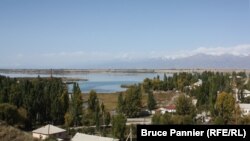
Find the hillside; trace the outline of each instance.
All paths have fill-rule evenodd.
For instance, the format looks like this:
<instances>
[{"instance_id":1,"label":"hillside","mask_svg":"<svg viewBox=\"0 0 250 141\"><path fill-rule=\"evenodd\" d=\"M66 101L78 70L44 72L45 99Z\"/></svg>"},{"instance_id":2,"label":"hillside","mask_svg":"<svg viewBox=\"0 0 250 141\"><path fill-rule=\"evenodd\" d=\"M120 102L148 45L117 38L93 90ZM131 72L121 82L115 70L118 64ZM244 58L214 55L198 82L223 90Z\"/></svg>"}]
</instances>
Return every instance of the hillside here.
<instances>
[{"instance_id":1,"label":"hillside","mask_svg":"<svg viewBox=\"0 0 250 141\"><path fill-rule=\"evenodd\" d=\"M34 140L31 134L25 132L11 126L5 125L0 123L0 140L3 141L39 141L35 139Z\"/></svg>"}]
</instances>

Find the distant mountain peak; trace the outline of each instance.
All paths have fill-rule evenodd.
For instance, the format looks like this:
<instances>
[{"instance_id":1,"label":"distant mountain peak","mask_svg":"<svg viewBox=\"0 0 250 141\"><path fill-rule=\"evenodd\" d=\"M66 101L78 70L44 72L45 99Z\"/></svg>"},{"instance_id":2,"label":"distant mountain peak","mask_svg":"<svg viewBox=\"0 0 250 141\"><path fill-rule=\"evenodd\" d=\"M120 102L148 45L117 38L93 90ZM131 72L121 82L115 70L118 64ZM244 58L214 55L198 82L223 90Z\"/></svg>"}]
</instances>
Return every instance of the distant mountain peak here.
<instances>
[{"instance_id":1,"label":"distant mountain peak","mask_svg":"<svg viewBox=\"0 0 250 141\"><path fill-rule=\"evenodd\" d=\"M109 64L111 68L167 68L165 69L172 68L177 68L175 69L182 68L191 68L189 69L196 68L215 68L222 69L226 68L237 69L250 69L250 56L244 56L238 55L240 56L228 54L218 55L210 55L202 53L201 53L181 58L166 58L162 57L149 59L146 59L138 61L127 62L123 61L119 62L114 62L111 64Z\"/></svg>"}]
</instances>

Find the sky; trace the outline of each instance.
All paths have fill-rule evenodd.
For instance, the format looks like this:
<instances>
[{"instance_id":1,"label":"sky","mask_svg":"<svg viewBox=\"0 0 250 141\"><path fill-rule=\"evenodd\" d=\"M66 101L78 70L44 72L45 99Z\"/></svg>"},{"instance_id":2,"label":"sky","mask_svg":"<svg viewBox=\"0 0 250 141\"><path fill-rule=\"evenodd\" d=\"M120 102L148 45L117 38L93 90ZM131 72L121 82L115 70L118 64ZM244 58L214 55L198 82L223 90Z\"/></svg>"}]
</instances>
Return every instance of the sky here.
<instances>
[{"instance_id":1,"label":"sky","mask_svg":"<svg viewBox=\"0 0 250 141\"><path fill-rule=\"evenodd\" d=\"M0 0L0 68L94 68L98 68L98 64L107 64L121 61L132 62L154 58L175 59L190 56L201 53L216 55L230 54L250 56L250 0Z\"/></svg>"}]
</instances>

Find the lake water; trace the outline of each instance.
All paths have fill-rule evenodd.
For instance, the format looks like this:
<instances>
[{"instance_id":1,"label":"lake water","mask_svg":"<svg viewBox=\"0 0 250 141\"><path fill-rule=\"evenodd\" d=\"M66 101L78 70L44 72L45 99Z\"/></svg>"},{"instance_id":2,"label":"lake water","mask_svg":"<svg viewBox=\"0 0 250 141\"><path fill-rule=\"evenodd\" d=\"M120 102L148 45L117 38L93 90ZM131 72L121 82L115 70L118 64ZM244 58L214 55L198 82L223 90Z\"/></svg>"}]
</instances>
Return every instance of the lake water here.
<instances>
[{"instance_id":1,"label":"lake water","mask_svg":"<svg viewBox=\"0 0 250 141\"><path fill-rule=\"evenodd\" d=\"M80 74L60 75L52 75L55 77L62 77L79 78L83 78L89 80L87 81L78 81L80 88L83 93L87 93L91 90L94 90L99 93L109 93L122 91L126 90L125 88L121 88L121 85L129 85L138 83L142 82L145 78L152 78L157 77L158 74L162 79L163 75L162 73L85 73L84 74ZM11 77L36 77L39 75L37 74L6 74L0 73L0 75L3 75ZM49 77L49 75L39 74L40 77ZM72 91L72 85L69 85L69 91Z\"/></svg>"}]
</instances>

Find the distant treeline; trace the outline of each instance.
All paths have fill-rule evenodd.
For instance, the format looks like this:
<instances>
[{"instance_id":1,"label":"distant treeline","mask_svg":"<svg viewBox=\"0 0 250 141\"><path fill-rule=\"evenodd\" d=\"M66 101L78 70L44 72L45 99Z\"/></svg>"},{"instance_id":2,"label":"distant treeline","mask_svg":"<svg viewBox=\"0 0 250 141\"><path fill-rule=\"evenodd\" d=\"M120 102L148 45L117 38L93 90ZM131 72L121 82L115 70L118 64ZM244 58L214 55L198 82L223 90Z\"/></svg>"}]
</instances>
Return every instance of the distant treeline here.
<instances>
[{"instance_id":1,"label":"distant treeline","mask_svg":"<svg viewBox=\"0 0 250 141\"><path fill-rule=\"evenodd\" d=\"M0 69L0 73L13 73L30 74L64 74L76 74L93 73L153 73L157 72L153 69Z\"/></svg>"},{"instance_id":2,"label":"distant treeline","mask_svg":"<svg viewBox=\"0 0 250 141\"><path fill-rule=\"evenodd\" d=\"M249 69L198 69L200 68L192 69L176 69L172 68L174 69L0 69L0 73L12 73L31 74L75 74L94 73L178 73L182 72L193 73L201 73L206 71L215 72L232 73L233 71L238 72L245 72L249 75L250 71Z\"/></svg>"}]
</instances>

